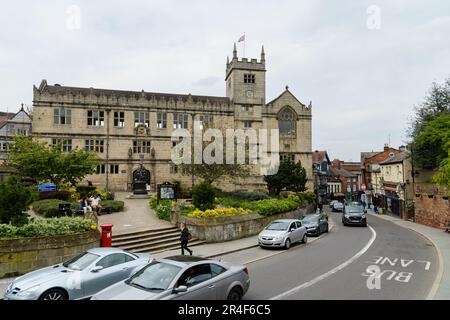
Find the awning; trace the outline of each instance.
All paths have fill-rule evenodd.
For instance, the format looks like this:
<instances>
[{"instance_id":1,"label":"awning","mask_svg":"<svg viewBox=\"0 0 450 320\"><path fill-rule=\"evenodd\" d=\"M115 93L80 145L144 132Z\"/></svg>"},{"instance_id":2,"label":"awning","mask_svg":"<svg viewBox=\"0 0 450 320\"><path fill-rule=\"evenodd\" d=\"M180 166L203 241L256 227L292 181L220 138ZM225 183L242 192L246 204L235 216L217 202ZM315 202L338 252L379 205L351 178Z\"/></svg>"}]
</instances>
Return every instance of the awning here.
<instances>
[{"instance_id":1,"label":"awning","mask_svg":"<svg viewBox=\"0 0 450 320\"><path fill-rule=\"evenodd\" d=\"M384 190L387 191L396 192L397 190L397 188L395 187L388 186L384 186Z\"/></svg>"}]
</instances>

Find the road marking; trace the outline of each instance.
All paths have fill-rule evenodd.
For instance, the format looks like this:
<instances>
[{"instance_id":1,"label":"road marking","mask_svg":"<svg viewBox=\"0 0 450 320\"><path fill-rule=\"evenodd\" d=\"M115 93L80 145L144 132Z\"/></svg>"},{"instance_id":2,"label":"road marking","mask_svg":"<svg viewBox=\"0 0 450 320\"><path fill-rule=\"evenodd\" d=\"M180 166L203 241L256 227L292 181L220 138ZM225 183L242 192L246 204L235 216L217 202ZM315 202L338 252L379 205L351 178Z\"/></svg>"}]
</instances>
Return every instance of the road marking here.
<instances>
[{"instance_id":1,"label":"road marking","mask_svg":"<svg viewBox=\"0 0 450 320\"><path fill-rule=\"evenodd\" d=\"M356 254L352 257L340 265L321 275L309 281L271 298L268 300L277 300L293 294L303 289L313 285L326 278L341 270L356 260L368 250L375 240L377 235L375 230L369 225L368 226L372 232L372 236L368 243Z\"/></svg>"}]
</instances>

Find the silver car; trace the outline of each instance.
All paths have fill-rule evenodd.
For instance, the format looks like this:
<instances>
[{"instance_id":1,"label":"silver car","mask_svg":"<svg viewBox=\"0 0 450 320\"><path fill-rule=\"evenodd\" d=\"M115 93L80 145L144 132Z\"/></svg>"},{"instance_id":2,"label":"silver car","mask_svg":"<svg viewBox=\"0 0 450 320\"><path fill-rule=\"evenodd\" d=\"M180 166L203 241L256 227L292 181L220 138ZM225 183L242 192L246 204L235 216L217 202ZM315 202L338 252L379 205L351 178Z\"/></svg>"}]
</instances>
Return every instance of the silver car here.
<instances>
[{"instance_id":1,"label":"silver car","mask_svg":"<svg viewBox=\"0 0 450 320\"><path fill-rule=\"evenodd\" d=\"M153 260L149 254L135 254L114 248L93 248L71 259L64 263L58 264L31 272L15 279L7 288L4 297L5 300L50 300L85 299L90 297L99 291L115 283L128 278Z\"/></svg>"},{"instance_id":2,"label":"silver car","mask_svg":"<svg viewBox=\"0 0 450 320\"><path fill-rule=\"evenodd\" d=\"M95 294L91 299L96 300L198 300L240 300L249 289L250 281L247 268L243 265L234 265L194 256L174 256L169 258L155 260L149 265L138 272L130 278L109 287Z\"/></svg>"},{"instance_id":3,"label":"silver car","mask_svg":"<svg viewBox=\"0 0 450 320\"><path fill-rule=\"evenodd\" d=\"M300 242L307 243L307 231L305 226L303 226L301 221L297 219L284 219L273 221L259 233L258 238L258 243L260 247L284 247L285 249L289 249L292 243Z\"/></svg>"}]
</instances>

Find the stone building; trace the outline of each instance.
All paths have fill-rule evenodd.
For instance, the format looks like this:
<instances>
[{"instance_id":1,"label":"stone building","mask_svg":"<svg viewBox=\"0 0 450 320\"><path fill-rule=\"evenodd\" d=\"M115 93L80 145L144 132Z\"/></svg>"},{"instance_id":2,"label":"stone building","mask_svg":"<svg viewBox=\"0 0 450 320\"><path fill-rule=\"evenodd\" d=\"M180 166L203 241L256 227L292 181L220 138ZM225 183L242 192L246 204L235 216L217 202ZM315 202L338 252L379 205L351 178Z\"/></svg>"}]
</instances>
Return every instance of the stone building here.
<instances>
[{"instance_id":1,"label":"stone building","mask_svg":"<svg viewBox=\"0 0 450 320\"><path fill-rule=\"evenodd\" d=\"M175 143L171 139L172 131L176 128L185 128L193 131L193 121L201 120L203 124L228 128L280 129L280 157L300 160L307 171L309 189L312 190L311 111L311 102L308 106L302 103L286 88L278 97L266 103L266 64L264 48L262 48L260 60L243 58L238 59L235 45L232 60L227 59L225 76L226 96L202 96L189 94L175 94L140 91L130 91L50 85L44 79L38 87L33 87L33 134L50 143L62 142L62 147L64 151L80 148L97 152L102 160L102 164L97 168L97 173L85 178L98 187L113 190L131 190L133 174L142 162L148 172L150 189L155 190L156 184L168 181L178 180L185 186L189 187L194 184L194 178L184 175L171 161L171 150ZM259 171L255 168L250 176L238 181L221 182L219 187L230 190L249 190L266 188Z\"/></svg>"}]
</instances>

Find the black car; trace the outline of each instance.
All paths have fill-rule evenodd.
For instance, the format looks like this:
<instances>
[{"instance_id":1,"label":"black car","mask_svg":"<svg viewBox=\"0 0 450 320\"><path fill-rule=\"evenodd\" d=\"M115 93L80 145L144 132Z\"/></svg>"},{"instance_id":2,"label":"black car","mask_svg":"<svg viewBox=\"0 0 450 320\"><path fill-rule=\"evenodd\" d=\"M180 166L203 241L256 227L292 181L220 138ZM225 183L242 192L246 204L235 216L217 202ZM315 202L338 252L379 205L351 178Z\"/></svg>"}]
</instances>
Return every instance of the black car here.
<instances>
[{"instance_id":1,"label":"black car","mask_svg":"<svg viewBox=\"0 0 450 320\"><path fill-rule=\"evenodd\" d=\"M317 236L325 232L326 233L328 232L329 228L328 222L325 215L320 214L309 214L311 215L307 215L300 221L302 221L302 225L306 227L307 233L308 236L313 235L317 235Z\"/></svg>"},{"instance_id":2,"label":"black car","mask_svg":"<svg viewBox=\"0 0 450 320\"><path fill-rule=\"evenodd\" d=\"M351 225L356 225L367 226L366 214L367 210L364 210L363 206L358 204L352 204L344 206L342 217L342 222L344 226Z\"/></svg>"}]
</instances>

